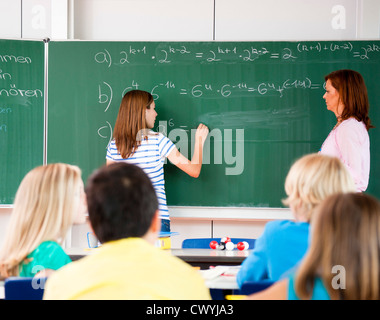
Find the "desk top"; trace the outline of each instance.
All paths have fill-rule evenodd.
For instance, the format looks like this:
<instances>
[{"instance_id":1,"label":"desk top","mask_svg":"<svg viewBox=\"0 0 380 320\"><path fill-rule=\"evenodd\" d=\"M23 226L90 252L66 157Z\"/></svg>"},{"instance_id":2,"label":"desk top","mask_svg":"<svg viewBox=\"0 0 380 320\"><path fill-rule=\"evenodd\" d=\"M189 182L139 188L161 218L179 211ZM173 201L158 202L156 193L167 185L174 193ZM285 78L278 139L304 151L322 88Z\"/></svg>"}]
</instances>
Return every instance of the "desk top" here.
<instances>
[{"instance_id":1,"label":"desk top","mask_svg":"<svg viewBox=\"0 0 380 320\"><path fill-rule=\"evenodd\" d=\"M208 269L199 271L201 275L205 281L205 285L210 289L224 289L222 290L228 289L232 290L239 289L236 278L237 274L240 269L240 265L233 266L217 266L213 268ZM217 270L216 274L213 270Z\"/></svg>"},{"instance_id":2,"label":"desk top","mask_svg":"<svg viewBox=\"0 0 380 320\"><path fill-rule=\"evenodd\" d=\"M189 249L172 249L164 250L169 253L182 259L188 262L222 262L241 263L251 252L251 250L242 251L236 250L231 251L225 250L201 249ZM68 248L64 251L74 260L76 260L87 255L94 253L98 249L78 248Z\"/></svg>"},{"instance_id":3,"label":"desk top","mask_svg":"<svg viewBox=\"0 0 380 320\"><path fill-rule=\"evenodd\" d=\"M251 252L251 250L242 251L236 250L231 251L225 250L201 249L171 249L170 251L172 255L174 255L189 262L195 261L199 262L203 262L216 261L223 262L240 263L247 257L248 257Z\"/></svg>"},{"instance_id":4,"label":"desk top","mask_svg":"<svg viewBox=\"0 0 380 320\"><path fill-rule=\"evenodd\" d=\"M223 289L223 290L227 289L232 290L239 289L238 285L236 281L236 275L240 267L241 266L229 266L231 267L226 267L226 271L222 274L211 278L207 277L206 273L209 271L205 270L201 270L200 272L202 276L205 280L205 285L210 289ZM3 300L5 298L4 285L4 281L0 281L0 300Z\"/></svg>"},{"instance_id":5,"label":"desk top","mask_svg":"<svg viewBox=\"0 0 380 320\"><path fill-rule=\"evenodd\" d=\"M251 250L243 251L236 250L230 251L224 250L202 249L170 249L168 250L163 250L191 264L196 264L196 265L204 263L205 266L213 265L216 266L222 264L231 264L227 271L220 275L211 279L212 278L205 277L205 283L208 288L213 289L238 289L238 286L236 282L236 274L239 269L241 263L251 252ZM68 248L64 250L70 256L73 261L77 260L85 256L95 253L97 249L79 248ZM4 298L4 283L0 283L0 300ZM207 270L200 270L203 276L203 272L207 272Z\"/></svg>"},{"instance_id":6,"label":"desk top","mask_svg":"<svg viewBox=\"0 0 380 320\"><path fill-rule=\"evenodd\" d=\"M230 251L224 250L202 249L169 249L164 251L181 259L192 265L200 266L205 270L200 270L201 274L207 273L207 269L211 266L218 266L220 265L229 266L227 271L220 275L211 279L204 277L206 286L211 289L237 289L239 288L236 281L236 275L243 260L250 254L252 250L241 251L237 250ZM81 258L81 257L95 253L97 249L69 248L64 250L70 256L73 261Z\"/></svg>"}]
</instances>

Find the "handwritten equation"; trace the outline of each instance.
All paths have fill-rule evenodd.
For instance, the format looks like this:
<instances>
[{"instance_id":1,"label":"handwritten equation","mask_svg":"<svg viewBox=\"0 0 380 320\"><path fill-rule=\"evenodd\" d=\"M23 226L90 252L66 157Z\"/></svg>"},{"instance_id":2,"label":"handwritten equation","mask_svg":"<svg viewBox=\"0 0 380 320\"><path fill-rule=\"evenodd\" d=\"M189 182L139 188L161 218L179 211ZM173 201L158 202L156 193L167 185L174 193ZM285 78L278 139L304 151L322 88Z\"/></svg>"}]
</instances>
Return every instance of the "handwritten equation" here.
<instances>
[{"instance_id":1,"label":"handwritten equation","mask_svg":"<svg viewBox=\"0 0 380 320\"><path fill-rule=\"evenodd\" d=\"M96 66L101 66L100 70L104 70L105 77L97 83L97 102L103 112L108 112L113 105L119 106L121 99L127 91L139 89L149 91L156 101L167 94L188 97L195 100L215 98L220 99L274 97L281 99L289 95L298 94L293 92L301 90L310 92L319 90L320 98L325 87L323 76L319 75L314 66L310 70L309 65L315 62L354 61L358 63L364 63L369 60L380 60L380 41L301 41L299 42L145 42L127 42L114 46L105 44L103 49L96 48L89 54ZM113 84L108 75L112 75L114 71L105 71L115 67L125 73L121 77L127 84ZM106 140L112 136L112 125L106 121L98 130L98 135ZM153 73L151 77L139 76L140 69ZM168 66L168 72L156 68L158 66ZM188 73L188 66L198 68L194 72ZM245 66L258 64L255 68L244 70ZM203 69L203 66L215 64L219 66ZM131 65L134 69L122 69ZM293 66L297 67L300 72L295 72ZM209 76L210 71L216 73ZM276 69L280 64L282 69ZM267 75L263 70L269 70ZM239 69L235 73L236 65ZM280 104L280 100L275 100Z\"/></svg>"},{"instance_id":2,"label":"handwritten equation","mask_svg":"<svg viewBox=\"0 0 380 320\"><path fill-rule=\"evenodd\" d=\"M215 83L197 83L187 88L177 85L175 81L169 80L158 83L152 86L150 92L155 100L159 99L162 92L166 92L169 90L180 95L188 95L194 98L199 98L212 95L227 98L233 96L240 96L243 94L247 94L260 96L277 94L281 99L286 93L286 91L293 89L305 89L314 90L323 88L324 83L315 83L310 78L306 77L301 79L286 79L285 81L273 82L258 82L254 84L250 84L246 82L213 84ZM98 103L104 105L104 112L107 112L113 100L114 95L114 91L109 83L104 81L98 85ZM129 86L125 87L118 98L119 102L127 91L140 89L141 85L136 80L132 80Z\"/></svg>"},{"instance_id":3,"label":"handwritten equation","mask_svg":"<svg viewBox=\"0 0 380 320\"><path fill-rule=\"evenodd\" d=\"M111 53L111 50L106 48L94 54L94 59L96 63L105 65L109 68L113 65L121 66L137 62L136 61L148 63L152 62L158 64L168 64L187 61L197 61L201 63L236 62L252 62L265 59L269 61L279 60L292 62L298 59L303 59L305 53L313 53L319 55L324 52L337 53L347 52L355 59L362 60L369 60L375 56L380 57L380 45L372 43L370 44L354 44L351 42L300 42L288 44L275 51L268 49L268 46L252 45L248 45L244 47L228 44L208 45L203 51L198 48L192 49L192 44L158 44L155 50L149 49L146 45L140 44L127 44L125 50L121 50Z\"/></svg>"},{"instance_id":4,"label":"handwritten equation","mask_svg":"<svg viewBox=\"0 0 380 320\"><path fill-rule=\"evenodd\" d=\"M24 64L28 65L33 63L31 57L9 54L7 55L0 55L0 130L0 134L8 132L9 128L7 118L13 114L13 109L15 106L28 105L28 98L43 98L43 92L41 89L29 88L20 88L15 84L17 80L13 73L15 72L14 66Z\"/></svg>"},{"instance_id":5,"label":"handwritten equation","mask_svg":"<svg viewBox=\"0 0 380 320\"><path fill-rule=\"evenodd\" d=\"M251 95L255 94L259 96L271 95L275 94L282 98L288 90L313 90L320 89L325 85L312 82L312 80L307 77L303 79L287 79L281 82L264 82L254 85L245 82L235 83L226 83L222 84L202 83L196 84L189 88L183 88L177 85L174 81L168 80L154 85L150 91L155 101L159 99L160 95L169 91L179 95L188 95L195 99L217 95L223 98L228 98L234 96ZM98 85L98 102L105 113L108 111L114 99L114 91L111 85L104 81ZM112 138L113 127L109 121L105 121L105 124L98 128L97 133L100 138L107 139L109 143ZM129 86L123 89L117 101L118 104L127 91L140 89L140 84L133 79Z\"/></svg>"},{"instance_id":6,"label":"handwritten equation","mask_svg":"<svg viewBox=\"0 0 380 320\"><path fill-rule=\"evenodd\" d=\"M297 52L308 52L315 51L319 52L326 51L334 52L339 51L347 51L351 53L353 58L357 58L363 60L369 60L371 54L380 53L380 45L374 44L369 44L363 45L359 47L354 47L352 43L348 42L342 44L332 43L328 43L330 44L318 42L314 45L310 45L303 43L297 43Z\"/></svg>"},{"instance_id":7,"label":"handwritten equation","mask_svg":"<svg viewBox=\"0 0 380 320\"><path fill-rule=\"evenodd\" d=\"M262 96L275 94L282 98L288 90L314 90L323 88L324 84L315 83L307 77L300 79L287 79L281 82L261 82L254 85L246 82L214 84L212 83L199 83L187 88L180 87L173 81L169 80L153 85L150 91L155 101L159 99L161 94L171 91L172 93L180 95L188 95L196 99L204 97L219 96L223 98L227 98L235 96L250 95ZM105 113L108 111L114 99L114 91L111 85L104 81L98 84L98 102ZM106 120L106 124L98 129L98 135L104 139L111 139L112 135L112 125ZM140 89L140 85L136 80L132 80L129 86L123 89L121 93L118 97L117 104L127 91ZM106 131L111 134L105 134Z\"/></svg>"}]
</instances>

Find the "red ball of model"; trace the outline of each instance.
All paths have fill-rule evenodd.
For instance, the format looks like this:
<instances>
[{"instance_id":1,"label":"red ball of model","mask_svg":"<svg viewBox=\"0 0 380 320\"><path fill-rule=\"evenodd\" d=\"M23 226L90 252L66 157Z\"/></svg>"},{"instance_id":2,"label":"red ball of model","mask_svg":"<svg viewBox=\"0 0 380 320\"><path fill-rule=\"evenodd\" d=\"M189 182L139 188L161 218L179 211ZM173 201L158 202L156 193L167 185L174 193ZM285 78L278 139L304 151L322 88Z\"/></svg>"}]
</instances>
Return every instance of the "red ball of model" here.
<instances>
[{"instance_id":1,"label":"red ball of model","mask_svg":"<svg viewBox=\"0 0 380 320\"><path fill-rule=\"evenodd\" d=\"M231 238L229 237L224 237L222 238L221 239L221 243L224 243L231 242Z\"/></svg>"},{"instance_id":2,"label":"red ball of model","mask_svg":"<svg viewBox=\"0 0 380 320\"><path fill-rule=\"evenodd\" d=\"M249 244L245 241L241 242L240 241L237 245L237 249L241 251L246 250L248 250L249 246Z\"/></svg>"},{"instance_id":3,"label":"red ball of model","mask_svg":"<svg viewBox=\"0 0 380 320\"><path fill-rule=\"evenodd\" d=\"M217 249L218 245L218 242L216 241L211 241L210 244L210 248L213 249Z\"/></svg>"}]
</instances>

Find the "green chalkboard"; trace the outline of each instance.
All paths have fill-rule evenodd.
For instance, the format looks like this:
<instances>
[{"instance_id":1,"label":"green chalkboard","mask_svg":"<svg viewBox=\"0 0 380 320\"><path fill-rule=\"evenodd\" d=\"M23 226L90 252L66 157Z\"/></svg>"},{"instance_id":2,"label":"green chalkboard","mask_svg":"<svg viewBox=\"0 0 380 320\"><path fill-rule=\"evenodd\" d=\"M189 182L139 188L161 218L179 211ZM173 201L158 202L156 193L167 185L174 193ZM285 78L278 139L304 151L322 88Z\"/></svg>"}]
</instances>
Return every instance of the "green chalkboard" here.
<instances>
[{"instance_id":1,"label":"green chalkboard","mask_svg":"<svg viewBox=\"0 0 380 320\"><path fill-rule=\"evenodd\" d=\"M44 41L0 40L0 205L9 205L13 203L15 194L22 179L28 171L37 166L43 164L44 136L44 81L45 77L44 70Z\"/></svg>"},{"instance_id":2,"label":"green chalkboard","mask_svg":"<svg viewBox=\"0 0 380 320\"><path fill-rule=\"evenodd\" d=\"M362 73L367 84L372 107L370 113L374 124L380 126L378 78L380 71L380 41L272 42L101 42L69 41L49 43L48 162L62 161L80 165L85 180L94 169L105 163L106 148L111 136L123 92L133 89L141 89L151 92L155 98L158 115L155 130L163 132L174 141L183 153L191 155L191 135L200 121L209 126L211 133L205 148L204 165L199 179L191 178L169 163L164 167L168 205L209 206L282 207L281 199L285 196L284 181L291 164L302 155L317 151L335 123L334 115L327 110L323 98L324 75L336 69L351 68ZM380 197L380 135L377 128L370 131L372 161L369 192Z\"/></svg>"}]
</instances>

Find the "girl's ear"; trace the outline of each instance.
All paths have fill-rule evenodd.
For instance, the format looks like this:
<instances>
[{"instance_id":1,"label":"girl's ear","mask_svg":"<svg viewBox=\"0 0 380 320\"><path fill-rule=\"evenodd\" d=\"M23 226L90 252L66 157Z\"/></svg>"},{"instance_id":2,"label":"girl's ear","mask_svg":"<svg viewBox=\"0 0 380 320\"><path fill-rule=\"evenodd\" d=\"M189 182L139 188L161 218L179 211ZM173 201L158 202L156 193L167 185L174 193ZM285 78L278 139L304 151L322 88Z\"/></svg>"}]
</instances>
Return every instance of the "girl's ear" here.
<instances>
[{"instance_id":1,"label":"girl's ear","mask_svg":"<svg viewBox=\"0 0 380 320\"><path fill-rule=\"evenodd\" d=\"M161 230L161 220L159 217L159 211L157 210L154 215L149 229L146 234L141 238L143 238L147 241L153 245L155 245L156 242L158 238L160 230Z\"/></svg>"}]
</instances>

